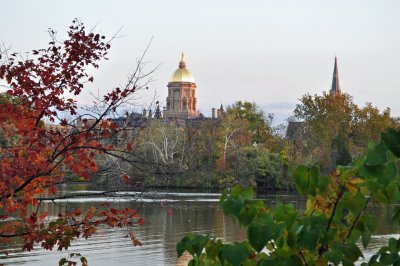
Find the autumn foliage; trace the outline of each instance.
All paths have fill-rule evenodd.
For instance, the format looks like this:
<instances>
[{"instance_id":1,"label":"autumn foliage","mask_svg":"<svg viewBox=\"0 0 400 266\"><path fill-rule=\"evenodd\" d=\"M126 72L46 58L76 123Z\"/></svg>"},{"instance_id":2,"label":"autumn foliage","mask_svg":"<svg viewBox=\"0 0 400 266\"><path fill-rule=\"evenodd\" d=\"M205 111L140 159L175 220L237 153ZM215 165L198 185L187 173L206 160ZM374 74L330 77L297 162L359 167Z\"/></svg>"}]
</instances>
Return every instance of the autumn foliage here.
<instances>
[{"instance_id":1,"label":"autumn foliage","mask_svg":"<svg viewBox=\"0 0 400 266\"><path fill-rule=\"evenodd\" d=\"M66 182L70 176L77 176L89 180L98 169L95 157L116 149L106 140L118 131L116 125L106 120L106 115L115 110L138 89L134 79L130 80L125 88L115 88L98 101L103 106L103 112L89 123L82 117L82 126L78 127L76 121L64 117L78 117L76 97L81 93L86 83L93 81L93 77L87 74L87 68L98 68L99 61L105 59L111 44L103 36L86 30L83 24L74 19L65 41L57 41L55 31L49 30L51 39L48 48L33 50L26 58L18 54L2 54L3 64L0 65L0 79L8 88L6 95L2 95L0 107L0 163L0 242L6 242L15 237L20 237L24 243L23 250L31 250L35 243L39 243L44 249L67 249L74 238L91 236L99 225L118 226L125 226L144 222L134 209L115 209L107 204L84 211L77 209L63 212L54 220L46 220L47 214L41 210L40 206L43 201L57 198L57 185ZM138 245L138 240L133 237L134 244Z\"/></svg>"}]
</instances>

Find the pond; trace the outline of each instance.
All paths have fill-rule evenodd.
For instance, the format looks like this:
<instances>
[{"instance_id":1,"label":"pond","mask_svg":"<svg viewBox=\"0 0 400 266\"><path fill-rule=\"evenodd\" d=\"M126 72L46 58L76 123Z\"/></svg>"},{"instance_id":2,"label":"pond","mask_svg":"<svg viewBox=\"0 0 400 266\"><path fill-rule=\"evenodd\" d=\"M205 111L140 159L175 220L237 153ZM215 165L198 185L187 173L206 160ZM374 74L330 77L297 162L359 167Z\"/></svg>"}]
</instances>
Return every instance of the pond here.
<instances>
[{"instance_id":1,"label":"pond","mask_svg":"<svg viewBox=\"0 0 400 266\"><path fill-rule=\"evenodd\" d=\"M245 231L230 218L223 215L223 211L219 206L219 193L184 191L159 191L148 193L138 201L131 198L83 197L57 201L57 204L47 203L42 207L46 209L50 216L54 217L66 208L79 208L84 209L103 202L111 202L116 207L122 208L129 207L138 209L145 222L144 226L135 226L131 228L99 228L96 234L87 240L81 239L74 241L68 251L46 251L37 246L32 252L21 252L21 244L16 241L12 244L0 246L1 251L8 251L8 255L0 254L0 263L7 265L30 265L51 266L58 265L58 261L69 254L78 252L87 258L90 265L176 265L177 261L175 246L187 232L206 234L231 242L245 238ZM391 207L370 204L368 211L378 217L378 230L371 242L371 248L366 252L370 254L391 237L400 233L400 227L390 225ZM265 196L266 203L271 206L278 201L294 204L298 210L304 208L305 202L304 198L290 193L278 193ZM96 191L86 187L78 192L76 188L63 186L61 190L61 194L91 193ZM133 247L131 241L128 236L131 230L142 243L143 247Z\"/></svg>"}]
</instances>

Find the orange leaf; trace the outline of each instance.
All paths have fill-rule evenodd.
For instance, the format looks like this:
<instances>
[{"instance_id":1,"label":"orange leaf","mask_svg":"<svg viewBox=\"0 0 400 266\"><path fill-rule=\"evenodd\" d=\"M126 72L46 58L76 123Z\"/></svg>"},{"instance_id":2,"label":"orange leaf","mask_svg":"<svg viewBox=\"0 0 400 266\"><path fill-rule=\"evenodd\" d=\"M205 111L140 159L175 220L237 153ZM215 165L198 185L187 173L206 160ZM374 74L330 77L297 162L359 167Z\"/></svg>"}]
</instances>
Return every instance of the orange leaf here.
<instances>
[{"instance_id":1,"label":"orange leaf","mask_svg":"<svg viewBox=\"0 0 400 266\"><path fill-rule=\"evenodd\" d=\"M55 186L50 186L49 189L49 193L51 194L55 194L57 191L57 187Z\"/></svg>"}]
</instances>

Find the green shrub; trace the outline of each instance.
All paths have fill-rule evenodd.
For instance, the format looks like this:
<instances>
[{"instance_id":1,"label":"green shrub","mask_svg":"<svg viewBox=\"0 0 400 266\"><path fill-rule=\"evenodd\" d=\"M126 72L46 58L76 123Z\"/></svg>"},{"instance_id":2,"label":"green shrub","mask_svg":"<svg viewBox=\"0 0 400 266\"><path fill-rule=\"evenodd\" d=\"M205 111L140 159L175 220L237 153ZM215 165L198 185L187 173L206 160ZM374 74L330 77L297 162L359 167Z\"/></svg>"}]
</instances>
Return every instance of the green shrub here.
<instances>
[{"instance_id":1,"label":"green shrub","mask_svg":"<svg viewBox=\"0 0 400 266\"><path fill-rule=\"evenodd\" d=\"M352 265L363 260L363 252L356 243L361 240L363 247L367 247L377 226L377 218L364 212L370 200L383 205L392 204L400 200L400 180L397 168L400 155L400 131L389 129L382 134L381 143L369 143L367 155L353 162L347 167L339 166L335 172L330 175L322 175L317 167L300 166L294 170L292 176L298 193L307 197L306 211L300 213L290 204L278 204L270 209L266 207L264 201L254 199L252 188L233 187L231 191L226 190L221 197L220 202L225 215L232 217L247 229L247 239L241 242L227 243L203 235L187 234L177 245L177 252L180 257L186 249L193 257L188 265ZM391 238L386 246L384 246L366 262L361 265L400 265L400 239ZM400 224L400 208L396 208L392 220L396 224Z\"/></svg>"}]
</instances>

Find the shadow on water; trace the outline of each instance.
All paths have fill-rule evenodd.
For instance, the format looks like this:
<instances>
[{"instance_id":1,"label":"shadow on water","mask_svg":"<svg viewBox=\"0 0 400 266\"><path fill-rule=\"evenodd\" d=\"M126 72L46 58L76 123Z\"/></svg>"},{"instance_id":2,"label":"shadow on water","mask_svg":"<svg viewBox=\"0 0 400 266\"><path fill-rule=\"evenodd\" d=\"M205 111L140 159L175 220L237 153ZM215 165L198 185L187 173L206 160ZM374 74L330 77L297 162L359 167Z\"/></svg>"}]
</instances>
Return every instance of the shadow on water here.
<instances>
[{"instance_id":1,"label":"shadow on water","mask_svg":"<svg viewBox=\"0 0 400 266\"><path fill-rule=\"evenodd\" d=\"M79 252L88 259L90 265L176 265L177 258L175 246L187 232L206 234L230 242L242 240L246 237L245 231L230 218L224 216L219 204L219 193L201 193L190 191L176 191L174 192L151 192L139 201L132 201L132 198L123 198L119 199L102 197L90 198L81 197L57 202L57 204L45 203L42 207L53 217L66 208L76 208L87 209L96 204L107 201L112 203L115 207L123 208L128 207L138 209L145 222L143 226L135 226L131 228L109 228L101 227L93 237L87 240L79 239L74 242L69 250L70 253ZM31 252L21 252L21 243L15 241L11 244L0 246L0 250L9 252L8 256L0 254L0 262L6 265L39 265L43 266L50 265L57 265L60 258L69 256L67 251L45 251L37 247ZM376 249L387 240L385 235L396 234L400 231L398 226L390 225L391 208L371 204L367 210L378 217L378 232L379 236L375 236L372 241L372 249ZM304 209L306 199L291 192L271 193L264 197L270 207L278 202L291 203L299 210ZM74 193L88 193L101 190L94 190L87 186L76 187L72 186L61 188L61 194ZM133 247L128 235L132 230L137 238L143 243L143 247Z\"/></svg>"}]
</instances>

